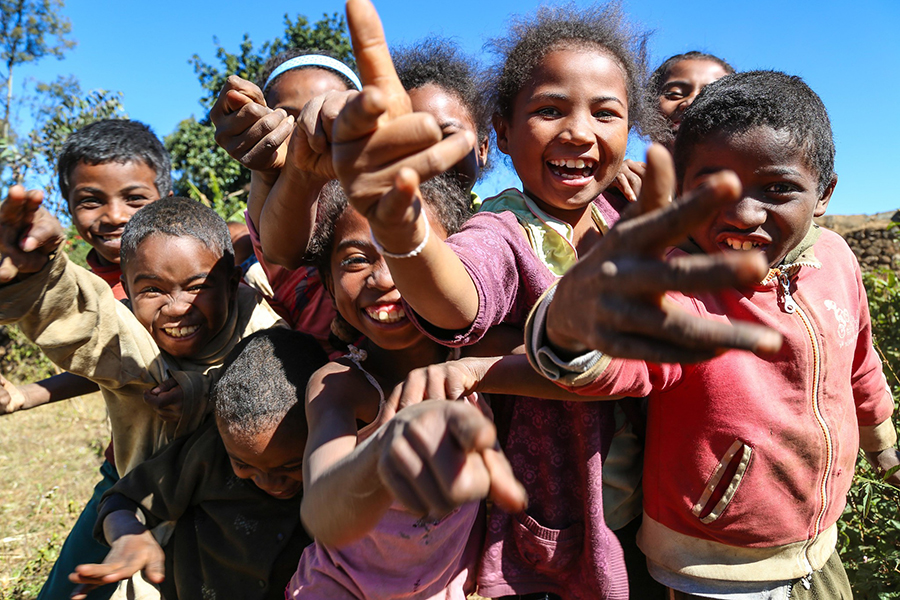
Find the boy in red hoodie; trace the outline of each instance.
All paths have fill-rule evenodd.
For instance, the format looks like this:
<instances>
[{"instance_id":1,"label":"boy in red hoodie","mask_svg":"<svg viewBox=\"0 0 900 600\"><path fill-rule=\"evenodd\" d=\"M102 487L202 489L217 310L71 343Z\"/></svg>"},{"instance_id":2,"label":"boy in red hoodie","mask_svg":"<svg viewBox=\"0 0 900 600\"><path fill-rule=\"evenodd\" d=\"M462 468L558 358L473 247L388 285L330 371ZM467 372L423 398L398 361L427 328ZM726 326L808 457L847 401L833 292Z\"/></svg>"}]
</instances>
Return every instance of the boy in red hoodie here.
<instances>
[{"instance_id":1,"label":"boy in red hoodie","mask_svg":"<svg viewBox=\"0 0 900 600\"><path fill-rule=\"evenodd\" d=\"M530 359L545 375L583 395L651 396L644 477L644 522L638 539L656 579L669 587L673 598L779 599L784 598L852 598L849 583L835 550L838 525L860 447L882 473L900 463L891 416L894 404L872 345L868 306L856 258L840 237L813 224L813 217L823 214L837 181L830 124L821 99L798 78L775 72L753 72L731 75L709 85L685 114L674 148L679 197L704 187L731 188L732 201L722 203L691 230L687 243L668 252L668 265L687 264L688 255L725 255L730 261L739 253L762 253L769 271L756 285L690 294L691 274L683 270L678 284L689 293L673 292L657 300L632 288L595 296L596 305L611 306L629 292L663 317L656 332L637 330L629 321L608 322L610 338L626 356L646 356L652 340L664 337L667 322L685 322L684 314L702 318L720 335L739 319L778 331L784 339L779 351L767 356L732 351L695 365L662 364L615 358L595 352L571 358L586 347L598 347L598 316L572 315L571 295L589 269L576 270L537 304L526 335ZM598 263L601 273L613 277L636 267L610 257ZM655 344L661 360L673 361L678 340ZM736 173L744 190L740 192L727 170Z\"/></svg>"}]
</instances>

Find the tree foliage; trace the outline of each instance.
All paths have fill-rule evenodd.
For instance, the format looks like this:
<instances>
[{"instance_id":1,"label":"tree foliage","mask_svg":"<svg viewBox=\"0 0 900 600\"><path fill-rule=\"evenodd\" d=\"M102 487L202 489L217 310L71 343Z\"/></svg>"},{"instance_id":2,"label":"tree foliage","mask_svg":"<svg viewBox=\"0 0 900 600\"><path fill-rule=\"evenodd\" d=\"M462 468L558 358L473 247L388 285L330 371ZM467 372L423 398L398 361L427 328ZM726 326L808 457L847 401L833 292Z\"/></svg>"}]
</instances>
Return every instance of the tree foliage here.
<instances>
[{"instance_id":1,"label":"tree foliage","mask_svg":"<svg viewBox=\"0 0 900 600\"><path fill-rule=\"evenodd\" d=\"M64 52L75 45L75 41L67 38L71 30L71 24L67 18L61 15L64 0L0 0L0 59L7 70L3 75L6 88L2 127L2 138L9 138L11 126L13 75L15 67L22 64L39 60L47 56L63 57Z\"/></svg>"},{"instance_id":2,"label":"tree foliage","mask_svg":"<svg viewBox=\"0 0 900 600\"><path fill-rule=\"evenodd\" d=\"M351 66L355 65L343 15L335 13L312 23L303 15L299 15L293 20L286 14L284 18L285 31L280 38L265 42L257 48L246 33L236 53L229 52L214 38L217 47L215 63L206 63L197 53L189 60L204 91L199 101L206 112L212 107L228 76L234 74L253 82L257 82L268 59L289 48L303 48L329 50ZM192 117L181 122L175 132L165 138L165 144L172 158L173 168L179 175L175 182L176 194L193 197L214 207L224 216L240 210L241 202L246 196L250 179L249 171L242 167L214 142L214 128L206 115L200 120Z\"/></svg>"}]
</instances>

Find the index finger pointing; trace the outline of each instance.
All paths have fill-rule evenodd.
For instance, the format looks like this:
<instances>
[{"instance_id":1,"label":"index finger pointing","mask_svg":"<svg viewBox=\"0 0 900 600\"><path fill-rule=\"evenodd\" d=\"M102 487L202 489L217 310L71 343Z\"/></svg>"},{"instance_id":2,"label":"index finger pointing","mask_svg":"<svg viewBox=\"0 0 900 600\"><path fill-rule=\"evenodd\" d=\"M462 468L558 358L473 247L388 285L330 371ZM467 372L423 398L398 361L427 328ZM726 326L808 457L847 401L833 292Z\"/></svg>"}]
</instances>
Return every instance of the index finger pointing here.
<instances>
[{"instance_id":1,"label":"index finger pointing","mask_svg":"<svg viewBox=\"0 0 900 600\"><path fill-rule=\"evenodd\" d=\"M394 117L411 112L410 100L396 73L386 41L384 31L378 13L370 0L347 0L346 7L348 26L357 63L363 85L377 86L389 98L389 115Z\"/></svg>"}]
</instances>

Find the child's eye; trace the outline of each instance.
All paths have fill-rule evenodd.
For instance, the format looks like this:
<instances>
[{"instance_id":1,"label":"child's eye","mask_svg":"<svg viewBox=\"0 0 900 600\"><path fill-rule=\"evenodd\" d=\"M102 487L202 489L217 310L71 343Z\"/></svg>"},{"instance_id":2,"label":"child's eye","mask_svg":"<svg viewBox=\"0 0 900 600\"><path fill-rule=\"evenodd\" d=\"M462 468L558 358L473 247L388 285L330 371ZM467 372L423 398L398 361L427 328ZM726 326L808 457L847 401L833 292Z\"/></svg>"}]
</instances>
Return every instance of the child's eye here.
<instances>
[{"instance_id":1,"label":"child's eye","mask_svg":"<svg viewBox=\"0 0 900 600\"><path fill-rule=\"evenodd\" d=\"M686 96L682 92L678 91L667 91L661 95L668 100L679 100L684 98Z\"/></svg>"},{"instance_id":2,"label":"child's eye","mask_svg":"<svg viewBox=\"0 0 900 600\"><path fill-rule=\"evenodd\" d=\"M148 201L148 197L141 195L131 195L127 197L127 201L132 204L140 204L142 205Z\"/></svg>"},{"instance_id":3,"label":"child's eye","mask_svg":"<svg viewBox=\"0 0 900 600\"><path fill-rule=\"evenodd\" d=\"M592 115L597 119L604 120L608 120L618 118L619 115L612 111L604 109L593 112L595 113Z\"/></svg>"},{"instance_id":4,"label":"child's eye","mask_svg":"<svg viewBox=\"0 0 900 600\"><path fill-rule=\"evenodd\" d=\"M154 297L161 294L163 292L159 289L154 287L145 287L139 292L142 296L149 297Z\"/></svg>"},{"instance_id":5,"label":"child's eye","mask_svg":"<svg viewBox=\"0 0 900 600\"><path fill-rule=\"evenodd\" d=\"M358 267L363 265L367 265L370 262L366 256L359 254L354 254L343 259L340 263L341 267Z\"/></svg>"},{"instance_id":6,"label":"child's eye","mask_svg":"<svg viewBox=\"0 0 900 600\"><path fill-rule=\"evenodd\" d=\"M560 112L557 108L553 107L543 107L533 111L538 115L550 117L560 116Z\"/></svg>"},{"instance_id":7,"label":"child's eye","mask_svg":"<svg viewBox=\"0 0 900 600\"><path fill-rule=\"evenodd\" d=\"M189 287L187 289L192 292L198 292L208 288L209 287L208 285L204 283L205 284L196 284Z\"/></svg>"},{"instance_id":8,"label":"child's eye","mask_svg":"<svg viewBox=\"0 0 900 600\"><path fill-rule=\"evenodd\" d=\"M796 191L796 187L788 183L781 182L779 183L770 184L766 189L766 192L772 195L786 195Z\"/></svg>"},{"instance_id":9,"label":"child's eye","mask_svg":"<svg viewBox=\"0 0 900 600\"><path fill-rule=\"evenodd\" d=\"M102 204L98 198L92 197L85 197L77 201L76 206L80 208L94 208L98 207Z\"/></svg>"}]
</instances>

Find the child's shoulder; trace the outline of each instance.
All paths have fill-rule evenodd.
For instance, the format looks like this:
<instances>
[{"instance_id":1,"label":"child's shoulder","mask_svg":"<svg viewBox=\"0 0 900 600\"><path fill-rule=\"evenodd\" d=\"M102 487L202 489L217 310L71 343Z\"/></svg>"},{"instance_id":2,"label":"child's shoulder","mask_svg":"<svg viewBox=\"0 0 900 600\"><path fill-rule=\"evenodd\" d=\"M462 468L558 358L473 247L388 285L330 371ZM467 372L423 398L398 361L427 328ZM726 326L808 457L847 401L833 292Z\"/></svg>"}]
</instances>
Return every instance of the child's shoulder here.
<instances>
[{"instance_id":1,"label":"child's shoulder","mask_svg":"<svg viewBox=\"0 0 900 600\"><path fill-rule=\"evenodd\" d=\"M307 404L313 412L335 409L352 411L358 420L368 422L374 419L380 407L382 388L373 380L369 374L347 357L343 357L328 363L315 372L310 379L307 388Z\"/></svg>"}]
</instances>

